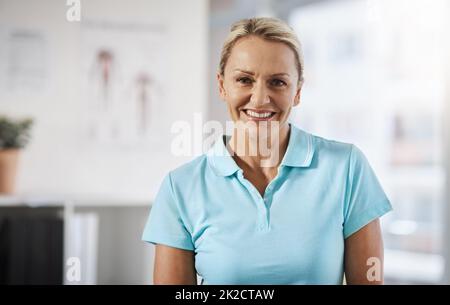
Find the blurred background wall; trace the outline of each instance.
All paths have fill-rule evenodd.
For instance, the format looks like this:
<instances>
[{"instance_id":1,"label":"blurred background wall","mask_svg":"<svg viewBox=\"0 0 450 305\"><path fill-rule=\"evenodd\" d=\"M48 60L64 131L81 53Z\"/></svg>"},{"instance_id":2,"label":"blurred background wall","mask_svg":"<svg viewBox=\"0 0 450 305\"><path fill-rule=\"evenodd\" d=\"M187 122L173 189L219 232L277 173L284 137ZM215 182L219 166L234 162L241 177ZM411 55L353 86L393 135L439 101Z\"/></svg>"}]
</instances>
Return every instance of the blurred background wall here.
<instances>
[{"instance_id":1,"label":"blurred background wall","mask_svg":"<svg viewBox=\"0 0 450 305\"><path fill-rule=\"evenodd\" d=\"M64 222L64 258L82 257L84 275L81 281L64 283L151 283L153 248L140 242L140 235L152 200L165 173L198 154L194 149L181 157L170 153L174 136L173 123L181 120L193 125L196 120L217 120L223 123L228 119L225 106L217 94L216 75L222 44L232 22L242 18L257 16L275 16L288 22L299 35L305 54L305 81L301 103L292 114L291 121L306 130L324 137L355 143L364 151L393 203L394 212L382 219L385 247L386 283L449 283L450 234L449 185L450 92L449 23L450 4L445 0L275 0L115 1L95 0L81 1L81 20L70 22L67 16L69 6L63 1L0 0L0 114L15 117L32 117L35 121L30 144L21 153L15 193L0 197L0 213L7 214L7 207L55 207L61 209L60 217Z\"/></svg>"},{"instance_id":2,"label":"blurred background wall","mask_svg":"<svg viewBox=\"0 0 450 305\"><path fill-rule=\"evenodd\" d=\"M178 161L168 154L171 122L203 111L207 102L206 84L207 80L207 1L173 1L169 4L158 1L81 1L81 22L70 22L65 18L68 7L65 1L2 1L0 3L0 23L2 27L2 51L3 77L1 94L1 113L20 116L31 115L36 121L32 142L22 157L17 191L21 193L79 193L122 196L128 198L147 199L153 195L163 174ZM139 65L143 65L142 71L154 74L154 95L148 94L154 106L148 120L152 121L146 137L132 139L133 133L127 131L127 122L137 121L137 115L128 115L119 104L131 104L139 101ZM106 90L111 107L102 112L95 103L104 98L95 92L100 91L102 67L97 57L102 50L111 51L113 58L110 65L109 86ZM114 136L114 128L121 129L122 133ZM149 65L157 65L161 60L163 64L154 69ZM9 73L10 79L5 79L5 73ZM33 74L27 78L23 74Z\"/></svg>"}]
</instances>

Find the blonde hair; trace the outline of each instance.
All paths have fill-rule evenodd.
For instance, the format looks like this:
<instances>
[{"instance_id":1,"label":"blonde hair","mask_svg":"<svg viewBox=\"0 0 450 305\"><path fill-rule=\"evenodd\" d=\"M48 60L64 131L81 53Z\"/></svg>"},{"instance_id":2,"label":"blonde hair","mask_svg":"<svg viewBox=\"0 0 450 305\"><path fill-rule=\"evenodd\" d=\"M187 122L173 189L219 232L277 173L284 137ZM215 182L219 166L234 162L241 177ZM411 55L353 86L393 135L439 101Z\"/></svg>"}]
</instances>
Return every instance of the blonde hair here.
<instances>
[{"instance_id":1,"label":"blonde hair","mask_svg":"<svg viewBox=\"0 0 450 305\"><path fill-rule=\"evenodd\" d=\"M251 35L256 36L269 41L281 42L287 45L294 52L299 78L299 83L303 82L303 71L304 67L303 56L300 41L292 28L284 22L275 18L261 17L257 18L243 19L232 24L230 31L227 38L224 43L221 54L219 68L219 72L223 77L226 64L231 53L232 49L238 40Z\"/></svg>"}]
</instances>

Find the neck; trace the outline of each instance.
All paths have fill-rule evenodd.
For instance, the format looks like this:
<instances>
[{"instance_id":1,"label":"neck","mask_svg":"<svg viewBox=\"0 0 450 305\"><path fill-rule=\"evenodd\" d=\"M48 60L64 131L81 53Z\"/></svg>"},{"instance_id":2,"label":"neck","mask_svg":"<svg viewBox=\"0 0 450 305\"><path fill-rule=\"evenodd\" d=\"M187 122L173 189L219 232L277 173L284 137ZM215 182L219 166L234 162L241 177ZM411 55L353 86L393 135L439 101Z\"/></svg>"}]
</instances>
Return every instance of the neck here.
<instances>
[{"instance_id":1,"label":"neck","mask_svg":"<svg viewBox=\"0 0 450 305\"><path fill-rule=\"evenodd\" d=\"M229 143L229 150L238 165L251 168L252 169L262 169L267 168L269 169L278 168L282 160L287 149L289 138L290 128L289 124L284 124L277 132L268 134L266 138L259 135L255 137L250 137L247 132L243 135L235 129Z\"/></svg>"}]
</instances>

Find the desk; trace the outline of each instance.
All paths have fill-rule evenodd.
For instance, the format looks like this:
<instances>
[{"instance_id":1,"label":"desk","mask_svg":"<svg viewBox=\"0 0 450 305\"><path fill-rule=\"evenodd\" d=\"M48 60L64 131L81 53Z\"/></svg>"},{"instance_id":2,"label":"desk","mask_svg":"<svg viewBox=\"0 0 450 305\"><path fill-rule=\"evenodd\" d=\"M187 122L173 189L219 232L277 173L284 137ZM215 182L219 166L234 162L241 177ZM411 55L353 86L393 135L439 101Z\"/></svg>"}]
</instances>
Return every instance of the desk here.
<instances>
[{"instance_id":1,"label":"desk","mask_svg":"<svg viewBox=\"0 0 450 305\"><path fill-rule=\"evenodd\" d=\"M152 272L153 248L141 241L140 237L148 215L151 201L140 198L110 198L106 196L92 195L15 195L13 196L0 196L0 215L8 208L28 208L35 213L42 209L56 209L63 221L64 235L64 264L63 268L65 275L70 265L66 264L71 257L81 257L82 275L80 282L71 282L64 276L64 284L147 284L152 282Z\"/></svg>"}]
</instances>

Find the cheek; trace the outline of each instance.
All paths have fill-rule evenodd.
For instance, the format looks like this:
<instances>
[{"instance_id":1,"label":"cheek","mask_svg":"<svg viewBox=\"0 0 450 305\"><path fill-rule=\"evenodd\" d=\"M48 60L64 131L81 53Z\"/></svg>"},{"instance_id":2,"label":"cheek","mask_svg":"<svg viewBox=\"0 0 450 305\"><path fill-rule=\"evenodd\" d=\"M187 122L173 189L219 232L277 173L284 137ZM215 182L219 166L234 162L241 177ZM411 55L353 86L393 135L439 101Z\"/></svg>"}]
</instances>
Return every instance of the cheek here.
<instances>
[{"instance_id":1,"label":"cheek","mask_svg":"<svg viewBox=\"0 0 450 305\"><path fill-rule=\"evenodd\" d=\"M250 96L246 91L239 88L230 88L228 91L227 100L226 100L229 105L234 108L239 107L245 105L248 101Z\"/></svg>"},{"instance_id":2,"label":"cheek","mask_svg":"<svg viewBox=\"0 0 450 305\"><path fill-rule=\"evenodd\" d=\"M290 110L294 104L295 94L292 94L292 92L283 92L276 96L276 98L274 100L275 105L282 111L284 112Z\"/></svg>"}]
</instances>

